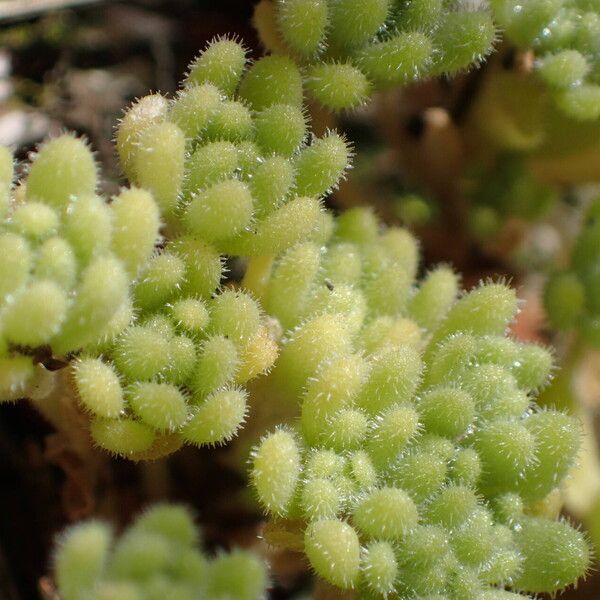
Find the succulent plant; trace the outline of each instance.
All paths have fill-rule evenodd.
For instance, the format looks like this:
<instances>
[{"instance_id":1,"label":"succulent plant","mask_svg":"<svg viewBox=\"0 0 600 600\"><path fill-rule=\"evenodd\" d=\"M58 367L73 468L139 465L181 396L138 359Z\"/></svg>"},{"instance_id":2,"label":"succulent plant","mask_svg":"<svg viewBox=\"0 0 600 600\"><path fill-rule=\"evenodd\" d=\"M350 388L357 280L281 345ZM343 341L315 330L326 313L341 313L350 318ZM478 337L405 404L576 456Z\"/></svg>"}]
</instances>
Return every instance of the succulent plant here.
<instances>
[{"instance_id":1,"label":"succulent plant","mask_svg":"<svg viewBox=\"0 0 600 600\"><path fill-rule=\"evenodd\" d=\"M332 239L324 250L308 243L290 249L276 265L267 293L267 306L288 328L273 377L283 400L301 403L298 426L283 425L263 438L253 452L251 480L274 529L302 531L304 550L315 573L337 587L357 589L360 597L409 597L494 598L506 585L518 593L555 592L577 581L589 568L589 550L584 535L567 523L535 515L531 508L559 487L578 457L581 427L576 419L561 412L536 408L533 398L551 377L552 355L546 348L513 340L506 332L519 307L514 291L502 282L489 282L460 294L458 277L444 265L430 272L420 284L415 282L418 254L415 240L403 229L380 229L371 212L356 208L339 217ZM277 309L279 292L292 286L296 303Z\"/></svg>"},{"instance_id":2,"label":"succulent plant","mask_svg":"<svg viewBox=\"0 0 600 600\"><path fill-rule=\"evenodd\" d=\"M122 168L131 185L109 202L98 194L97 168L85 142L65 134L41 146L21 184L13 186L13 160L8 150L0 151L0 400L44 395L36 389L42 357L51 357L67 368L80 408L88 414L91 440L109 452L136 460L157 458L186 444L211 445L228 442L242 426L248 411L249 381L263 375L269 403L285 405L299 417L264 435L251 454L250 481L269 519L264 536L303 551L316 574L336 588L355 591L358 597L422 600L513 600L574 585L589 569L590 551L584 535L564 519L554 519L547 506L577 460L581 429L575 417L535 405L536 394L551 380L554 356L546 347L519 342L507 333L519 307L515 291L501 279L461 292L459 276L445 264L419 278L419 247L413 235L402 228L382 226L372 211L360 207L334 215L322 203L346 175L353 151L343 134L329 130L319 137L310 133L304 94L332 112L359 107L377 90L439 75L452 75L480 62L495 42L496 26L488 9L441 1L261 0L254 21L269 54L250 64L244 45L229 36L215 39L191 64L180 90L172 100L156 93L139 99L123 116L115 140ZM264 567L257 557L239 550L208 562L201 552L192 519L184 508L163 505L146 512L115 542L109 527L96 521L73 526L58 545L54 570L62 600L197 598L252 600L261 596L267 584ZM538 34L557 11L571 15L594 9L591 2L533 1L524 8L501 0L490 2L494 17L516 42L549 51L535 66L553 93L558 107L575 118L589 119L595 105L593 26L577 19L575 49L556 32L549 42ZM596 205L574 250L571 269L551 280L545 296L552 320L560 327L579 323L597 339L598 222ZM512 187L527 197L540 189L524 176ZM234 262L241 273L229 275L225 266ZM498 205L511 200L499 190Z\"/></svg>"},{"instance_id":3,"label":"succulent plant","mask_svg":"<svg viewBox=\"0 0 600 600\"><path fill-rule=\"evenodd\" d=\"M116 537L108 524L98 521L85 521L72 526L62 533L58 539L54 561L54 572L61 600L148 600L166 597L181 600L217 599L256 600L263 597L268 579L265 564L253 552L238 549L209 558L202 552L200 536L189 510L183 506L172 504L158 504L151 507L137 517L120 536Z\"/></svg>"}]
</instances>

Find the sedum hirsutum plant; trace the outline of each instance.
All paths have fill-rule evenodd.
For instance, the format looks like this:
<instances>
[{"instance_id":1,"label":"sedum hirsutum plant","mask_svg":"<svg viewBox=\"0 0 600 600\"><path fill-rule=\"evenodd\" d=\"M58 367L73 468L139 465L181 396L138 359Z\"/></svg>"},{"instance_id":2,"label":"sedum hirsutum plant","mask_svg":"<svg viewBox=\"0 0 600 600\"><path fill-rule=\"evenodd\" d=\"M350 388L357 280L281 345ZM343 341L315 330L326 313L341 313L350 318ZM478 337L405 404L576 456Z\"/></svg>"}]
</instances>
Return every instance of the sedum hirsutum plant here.
<instances>
[{"instance_id":1,"label":"sedum hirsutum plant","mask_svg":"<svg viewBox=\"0 0 600 600\"><path fill-rule=\"evenodd\" d=\"M223 600L257 600L263 597L267 583L267 573L263 561L253 552L238 549L209 558L202 552L200 536L189 511L183 506L172 504L159 504L151 507L137 517L120 536L116 537L108 523L97 521L83 522L70 527L59 537L54 558L54 572L61 600L150 600L162 598L177 600L218 599Z\"/></svg>"},{"instance_id":2,"label":"sedum hirsutum plant","mask_svg":"<svg viewBox=\"0 0 600 600\"><path fill-rule=\"evenodd\" d=\"M547 348L518 342L506 333L519 308L515 292L505 282L486 282L465 293L450 266L439 266L418 282L419 248L407 230L383 227L368 209L353 209L333 217L322 202L344 177L353 152L342 134L329 130L319 137L309 133L305 94L332 111L364 104L374 90L465 69L483 59L495 38L491 15L466 3L321 0L282 0L259 3L254 21L270 53L250 64L243 44L232 38L217 38L192 62L181 88L172 100L156 93L139 99L125 114L117 130L116 148L130 186L109 202L99 196L95 163L83 141L64 135L43 145L20 185L13 189L12 157L0 152L0 352L1 399L45 395L36 363L49 356L65 366L81 409L88 414L91 440L109 452L138 460L165 456L185 443L210 446L231 440L246 419L251 379L264 376L261 401L299 412L299 418L265 435L252 452L250 480L270 520L264 536L304 552L316 575L338 588L355 590L358 597L421 600L513 600L574 585L587 571L591 556L584 535L552 512L554 497L577 458L580 442L579 422L561 412L537 408L534 398L551 377L553 359ZM200 553L193 524L184 509L162 506L143 515L115 542L107 526L94 522L75 526L66 534L56 554L56 578L62 600L174 598L257 598L265 588L265 571L257 559L239 551L207 562ZM594 240L577 252L577 276L593 286Z\"/></svg>"},{"instance_id":3,"label":"sedum hirsutum plant","mask_svg":"<svg viewBox=\"0 0 600 600\"><path fill-rule=\"evenodd\" d=\"M454 74L482 61L494 42L496 31L490 12L482 8L437 0L414 0L410 2L390 0L368 0L360 3L349 0L262 0L255 9L254 23L265 47L274 52L289 55L301 64L306 89L312 98L325 107L334 110L352 108L363 103L375 89L406 84L432 76Z\"/></svg>"},{"instance_id":4,"label":"sedum hirsutum plant","mask_svg":"<svg viewBox=\"0 0 600 600\"><path fill-rule=\"evenodd\" d=\"M295 244L309 240L323 244L331 233L332 217L321 209L321 199L337 186L348 166L352 150L342 135L330 130L321 137L310 136L303 104L304 90L319 95L315 77L306 75L307 64L297 65L298 54L271 54L248 66L245 47L234 39L220 38L211 43L191 64L181 90L172 101L156 93L138 100L119 124L116 141L121 164L132 186L110 204L96 195L97 177L93 157L82 142L65 135L46 144L33 160L26 180L11 194L12 160L8 154L2 156L2 197L6 210L3 328L6 345L2 382L5 400L49 391L38 382L47 374L34 366L42 350L52 358L72 359L72 379L81 405L91 416L90 434L97 444L114 453L143 459L173 451L183 443L214 444L229 440L245 420L247 399L243 384L270 369L277 355L277 332L254 298L243 290L221 287L226 256L249 258L245 284L262 300L258 279L268 274L269 262ZM401 84L441 61L463 69L487 51L494 31L487 13L453 12L426 3L408 12L381 4L381 23L345 30L342 17L351 6L334 6L325 20L338 45L361 51L360 63L382 72L381 54L389 75L406 67L406 76L388 78L387 84ZM313 61L311 69L321 68L322 93L349 94L358 101L340 99L322 102L334 110L352 106L366 99L372 85L357 67ZM443 39L445 24L457 18L483 35L478 52L467 44L462 61L443 52L427 35ZM392 19L406 28L384 42L382 25ZM310 20L290 27L309 32L311 13L295 7L292 14ZM406 66L414 49L425 45L422 63ZM280 4L282 23L292 4ZM338 71L345 80L339 84L334 81ZM353 15L355 26L366 15Z\"/></svg>"},{"instance_id":5,"label":"sedum hirsutum plant","mask_svg":"<svg viewBox=\"0 0 600 600\"><path fill-rule=\"evenodd\" d=\"M129 284L152 252L159 238L160 215L151 193L139 188L123 189L109 205L97 192L97 168L90 150L83 141L69 135L63 135L44 144L33 158L26 176L17 189L12 193L13 158L5 148L0 149L2 198L0 230L0 400L10 400L35 393L39 383L34 365L36 353L62 358L97 343L127 326L131 315Z\"/></svg>"},{"instance_id":6,"label":"sedum hirsutum plant","mask_svg":"<svg viewBox=\"0 0 600 600\"><path fill-rule=\"evenodd\" d=\"M597 3L581 0L531 0L527 2L519 2L515 0L492 0L491 5L496 20L509 40L521 48L532 48L536 55L534 70L539 78L545 85L557 108L569 117L578 120L593 120L600 117L600 16Z\"/></svg>"},{"instance_id":7,"label":"sedum hirsutum plant","mask_svg":"<svg viewBox=\"0 0 600 600\"><path fill-rule=\"evenodd\" d=\"M321 208L321 198L338 184L349 164L350 147L342 136L332 131L308 141L299 70L288 58L273 65L281 78L266 90L253 79L255 70L250 69L239 86L246 64L246 50L236 41L220 38L194 61L179 94L172 102L157 94L141 98L126 114L118 129L117 146L123 168L132 184L109 203L97 194L97 169L88 147L68 134L46 143L32 160L26 179L13 191L13 158L5 149L0 156L3 210L0 269L2 280L2 353L0 395L4 400L49 393L48 372L35 366L44 357L71 363L70 369L80 406L91 415L91 439L110 452L135 458L148 458L174 451L184 442L210 445L230 440L246 418L247 395L243 384L270 369L277 355L277 324L266 317L257 301L246 291L222 285L226 256L275 256L299 241L326 236L332 220Z\"/></svg>"},{"instance_id":8,"label":"sedum hirsutum plant","mask_svg":"<svg viewBox=\"0 0 600 600\"><path fill-rule=\"evenodd\" d=\"M278 260L266 290L266 305L287 329L279 361L272 375L283 400L301 403L298 425L281 427L266 435L252 453L251 479L261 503L271 518L266 539L281 540L305 552L315 573L338 588L356 589L360 598L519 598L528 593L555 592L575 583L589 568L589 551L584 535L565 521L548 518L541 507L567 475L578 454L581 430L577 420L560 412L535 408L534 397L551 376L552 356L545 348L513 340L505 333L518 308L515 292L502 282L489 282L460 294L458 277L445 265L432 271L419 283L414 282L419 252L410 234L395 228L381 230L370 212L355 208L338 218L333 236L325 248L307 242L291 249ZM283 289L293 290L293 303L283 301Z\"/></svg>"},{"instance_id":9,"label":"sedum hirsutum plant","mask_svg":"<svg viewBox=\"0 0 600 600\"><path fill-rule=\"evenodd\" d=\"M117 146L123 166L131 181L152 192L164 216L169 241L145 263L132 287L132 301L136 317L129 327L82 356L73 366L75 384L82 405L93 415L91 434L96 443L114 453L138 458L171 452L185 442L206 446L230 440L246 418L247 398L244 383L270 369L277 355L278 325L265 315L255 297L243 289L222 285L225 256L254 257L258 265L302 240L327 237L332 218L321 209L320 198L337 185L348 165L350 149L343 137L332 131L307 143L307 123L302 108L301 78L294 63L282 57L260 73L273 81L267 89L254 79L259 62L241 80L246 64L246 51L238 42L226 38L215 41L193 62L181 91L172 102L157 94L140 99L125 115L117 132ZM253 277L252 267L248 267L248 279Z\"/></svg>"}]
</instances>

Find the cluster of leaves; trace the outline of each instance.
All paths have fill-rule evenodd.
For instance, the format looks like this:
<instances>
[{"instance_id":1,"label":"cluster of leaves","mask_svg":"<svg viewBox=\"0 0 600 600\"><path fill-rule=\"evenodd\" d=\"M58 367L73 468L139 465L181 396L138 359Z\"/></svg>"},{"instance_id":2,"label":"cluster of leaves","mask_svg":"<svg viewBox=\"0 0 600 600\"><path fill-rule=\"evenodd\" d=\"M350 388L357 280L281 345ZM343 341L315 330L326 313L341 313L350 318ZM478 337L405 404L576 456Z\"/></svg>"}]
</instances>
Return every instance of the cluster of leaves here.
<instances>
[{"instance_id":1,"label":"cluster of leaves","mask_svg":"<svg viewBox=\"0 0 600 600\"><path fill-rule=\"evenodd\" d=\"M321 210L320 198L339 182L348 164L350 151L344 139L333 131L307 142L307 129L302 107L301 77L294 63L284 57L265 57L246 72L246 50L234 40L220 39L211 44L192 64L182 90L172 102L157 94L142 98L126 113L117 133L117 149L130 180L153 193L167 222L168 241L145 264L131 290L136 321L120 334L74 364L74 378L82 405L95 416L90 430L95 441L109 451L138 459L174 451L184 442L207 445L229 441L244 421L247 401L243 383L269 370L277 355L277 328L270 327L258 303L246 292L223 286L225 256L277 255L300 240L327 235L332 218Z\"/></svg>"},{"instance_id":2,"label":"cluster of leaves","mask_svg":"<svg viewBox=\"0 0 600 600\"><path fill-rule=\"evenodd\" d=\"M292 538L296 548L303 548L315 572L335 586L360 589L361 597L385 597L393 593L412 598L520 598L519 592L554 592L576 582L588 569L589 551L583 535L566 522L534 515L533 504L546 498L564 479L579 453L580 435L578 420L559 412L537 409L532 398L551 376L552 356L546 349L506 338L506 328L517 312L515 292L502 283L488 283L460 296L457 276L446 266L431 271L420 285L415 284L418 253L414 239L400 228L381 231L371 212L356 208L339 217L333 237L325 250L307 242L291 249L278 261L266 290L266 304L288 330L273 377L282 399L301 402L301 420L296 428L283 427L265 436L253 452L251 478L261 503L273 518L271 535L276 539ZM283 290L292 291L291 301L283 302ZM502 591L505 585L518 591Z\"/></svg>"},{"instance_id":3,"label":"cluster of leaves","mask_svg":"<svg viewBox=\"0 0 600 600\"><path fill-rule=\"evenodd\" d=\"M577 329L588 343L596 347L600 346L600 199L596 199L590 205L585 216L582 230L579 235L572 250L570 267L555 273L550 277L545 288L544 301L547 314L552 326L559 330Z\"/></svg>"},{"instance_id":4,"label":"cluster of leaves","mask_svg":"<svg viewBox=\"0 0 600 600\"><path fill-rule=\"evenodd\" d=\"M27 176L13 193L13 159L8 149L0 148L0 331L0 400L10 400L35 393L36 380L33 356L41 348L50 346L55 356L61 357L99 343L128 325L132 310L128 292L130 282L153 251L159 237L160 213L151 195L145 190L134 188L124 190L109 204L97 194L97 169L91 152L82 141L64 134L42 146L30 165Z\"/></svg>"},{"instance_id":5,"label":"cluster of leaves","mask_svg":"<svg viewBox=\"0 0 600 600\"><path fill-rule=\"evenodd\" d=\"M201 552L199 534L188 510L180 505L159 504L152 507L138 517L116 541L108 524L96 521L84 522L67 529L58 541L54 563L56 581L61 600L157 600L165 598L180 600L218 599L223 600L257 600L263 596L267 583L267 573L263 562L251 551L237 550L209 559Z\"/></svg>"},{"instance_id":6,"label":"cluster of leaves","mask_svg":"<svg viewBox=\"0 0 600 600\"><path fill-rule=\"evenodd\" d=\"M140 311L137 321L129 326L112 344L102 350L102 357L91 355L80 358L73 365L75 383L81 403L92 414L91 435L97 444L110 452L132 458L145 458L173 452L184 442L200 445L210 445L227 441L233 437L246 418L247 393L242 386L250 379L268 370L277 356L277 343L265 323L257 303L247 294L228 288L206 303L192 296L179 297L159 311L150 314ZM179 256L164 252L150 262L148 269L154 272L180 265ZM182 272L168 271L169 278ZM147 281L143 278L134 290ZM175 297L179 290L173 286Z\"/></svg>"},{"instance_id":7,"label":"cluster of leaves","mask_svg":"<svg viewBox=\"0 0 600 600\"><path fill-rule=\"evenodd\" d=\"M374 89L407 84L430 76L454 74L480 62L490 50L497 33L490 13L484 10L468 10L458 3L451 3L440 0L414 0L410 2L391 0L367 0L360 2L349 0L262 0L255 9L254 22L264 46L271 51L289 55L301 64L306 88L310 95L322 105L333 110L352 108L364 103Z\"/></svg>"},{"instance_id":8,"label":"cluster of leaves","mask_svg":"<svg viewBox=\"0 0 600 600\"><path fill-rule=\"evenodd\" d=\"M497 22L511 42L522 48L533 48L536 54L535 72L546 85L557 107L566 115L577 120L593 120L600 117L600 8L595 0L530 0L526 2L515 0L492 0L491 5Z\"/></svg>"},{"instance_id":9,"label":"cluster of leaves","mask_svg":"<svg viewBox=\"0 0 600 600\"><path fill-rule=\"evenodd\" d=\"M123 168L131 181L153 192L170 226L169 235L172 239L184 233L212 244L221 253L240 256L277 254L294 243L309 236L322 219L318 199L336 186L348 165L350 150L344 139L334 131L307 143L307 125L302 106L303 98L301 74L293 61L285 56L266 56L248 68L245 48L234 40L223 38L210 44L191 65L182 89L172 102L159 95L146 96L132 107L121 122L117 137L117 146Z\"/></svg>"},{"instance_id":10,"label":"cluster of leaves","mask_svg":"<svg viewBox=\"0 0 600 600\"><path fill-rule=\"evenodd\" d=\"M172 102L157 94L140 99L126 114L118 130L117 145L124 169L137 187L124 191L110 203L97 195L96 165L84 142L64 135L43 146L31 164L27 178L13 191L13 162L9 152L2 150L1 193L4 214L1 258L3 353L0 376L2 400L32 395L37 381L34 365L43 346L54 358L82 354L73 364L74 381L82 406L92 414L91 436L99 445L112 452L142 458L175 450L184 440L198 444L213 444L231 439L246 415L246 392L239 386L269 369L277 356L276 336L253 297L230 288L215 296L225 275L225 255L275 255L304 238L324 236L332 223L320 206L320 198L338 183L348 165L350 150L343 138L334 132L308 141L306 120L302 110L302 82L295 64L285 57L267 57L250 68L239 85L246 66L245 49L235 41L223 39L211 44L192 65L183 89ZM168 242L158 235L160 226Z\"/></svg>"}]
</instances>

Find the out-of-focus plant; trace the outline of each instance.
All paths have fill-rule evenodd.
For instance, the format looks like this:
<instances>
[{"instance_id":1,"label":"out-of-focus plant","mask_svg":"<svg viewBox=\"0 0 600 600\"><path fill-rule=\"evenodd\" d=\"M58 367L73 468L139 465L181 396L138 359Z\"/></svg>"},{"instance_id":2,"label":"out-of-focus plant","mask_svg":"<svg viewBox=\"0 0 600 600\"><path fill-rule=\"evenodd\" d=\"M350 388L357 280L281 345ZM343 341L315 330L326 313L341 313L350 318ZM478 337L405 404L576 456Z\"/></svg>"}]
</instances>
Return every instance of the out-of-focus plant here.
<instances>
[{"instance_id":1,"label":"out-of-focus plant","mask_svg":"<svg viewBox=\"0 0 600 600\"><path fill-rule=\"evenodd\" d=\"M160 504L150 508L140 515L120 536L116 537L108 524L98 521L86 521L70 527L59 536L54 559L54 573L61 600L149 600L163 598L182 600L216 599L227 600L257 600L263 597L267 583L267 573L263 561L254 553L244 550L235 550L209 559L200 549L201 539L188 509L180 505Z\"/></svg>"}]
</instances>

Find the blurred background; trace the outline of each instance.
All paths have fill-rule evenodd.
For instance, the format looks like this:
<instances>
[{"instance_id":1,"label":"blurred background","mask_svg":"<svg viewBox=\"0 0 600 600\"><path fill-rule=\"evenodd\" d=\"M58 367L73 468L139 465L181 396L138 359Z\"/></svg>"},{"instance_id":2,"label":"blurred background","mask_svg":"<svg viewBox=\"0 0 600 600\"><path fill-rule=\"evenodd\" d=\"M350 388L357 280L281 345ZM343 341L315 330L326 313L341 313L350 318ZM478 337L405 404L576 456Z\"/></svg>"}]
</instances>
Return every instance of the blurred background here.
<instances>
[{"instance_id":1,"label":"blurred background","mask_svg":"<svg viewBox=\"0 0 600 600\"><path fill-rule=\"evenodd\" d=\"M422 241L423 270L440 261L451 263L463 275L466 288L487 277L504 277L514 283L525 302L513 332L521 339L554 345L561 369L541 400L581 414L586 428L586 445L578 471L571 478L562 511L588 528L595 544L600 540L600 472L596 442L600 396L600 353L576 331L556 332L544 313L542 294L549 273L568 264L571 245L584 225L586 211L600 192L600 123L594 121L545 134L543 144L535 137L546 124L539 121L535 94L541 93L532 75L533 53L503 40L483 68L450 80L440 79L381 94L366 108L335 118L314 106L309 109L316 134L334 126L346 132L357 148L351 178L327 201L334 210L369 203L385 221L409 226ZM229 33L243 39L254 58L263 53L252 26L253 0L147 0L129 1L75 0L0 0L0 143L12 147L21 161L45 138L69 129L87 137L102 167L105 192L111 195L124 183L111 142L117 120L131 101L151 90L173 95L188 63L213 37ZM106 517L119 526L127 522L148 501L167 498L186 502L195 509L209 547L252 546L265 553L258 539L262 518L244 484L244 451L261 424L252 422L233 446L215 450L184 449L169 458L142 465L83 451L61 437L25 402L0 407L0 598L8 600L51 598L53 593L47 574L53 535L69 522L92 515ZM271 592L271 598L297 598L310 593L306 567L296 555L269 555L279 584ZM600 599L600 576L593 574L578 588L560 596L565 599ZM562 510L560 502L547 510Z\"/></svg>"}]
</instances>

